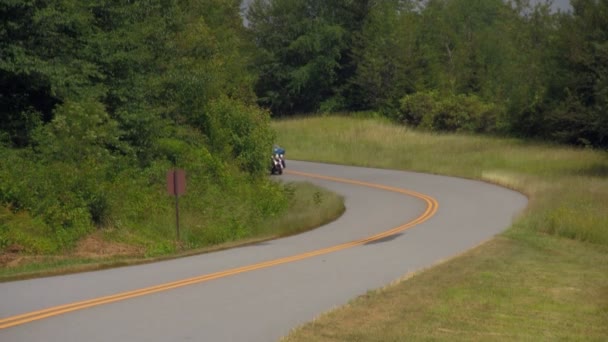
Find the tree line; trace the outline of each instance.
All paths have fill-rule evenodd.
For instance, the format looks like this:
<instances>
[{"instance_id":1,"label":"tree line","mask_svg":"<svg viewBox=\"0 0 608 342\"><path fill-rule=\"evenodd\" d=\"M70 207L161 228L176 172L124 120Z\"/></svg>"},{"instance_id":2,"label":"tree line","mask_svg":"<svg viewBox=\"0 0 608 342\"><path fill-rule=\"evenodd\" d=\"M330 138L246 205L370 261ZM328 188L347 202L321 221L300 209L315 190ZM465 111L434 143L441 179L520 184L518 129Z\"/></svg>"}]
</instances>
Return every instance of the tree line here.
<instances>
[{"instance_id":1,"label":"tree line","mask_svg":"<svg viewBox=\"0 0 608 342\"><path fill-rule=\"evenodd\" d=\"M576 145L608 147L608 0L571 0L572 12L552 12L549 3L532 4L529 0L429 0L424 2L409 0L254 0L247 14L249 35L256 46L255 69L259 77L255 88L260 104L269 108L277 116L314 112L368 110L378 111L408 125L434 130L479 132L541 139Z\"/></svg>"}]
</instances>

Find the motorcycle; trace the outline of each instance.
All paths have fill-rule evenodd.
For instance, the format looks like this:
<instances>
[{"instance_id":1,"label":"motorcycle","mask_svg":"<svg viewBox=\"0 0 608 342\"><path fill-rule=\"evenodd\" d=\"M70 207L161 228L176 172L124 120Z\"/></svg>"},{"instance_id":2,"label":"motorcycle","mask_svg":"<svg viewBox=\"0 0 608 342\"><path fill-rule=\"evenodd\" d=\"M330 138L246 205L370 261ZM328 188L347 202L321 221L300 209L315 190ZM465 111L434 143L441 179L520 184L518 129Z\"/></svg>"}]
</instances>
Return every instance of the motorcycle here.
<instances>
[{"instance_id":1,"label":"motorcycle","mask_svg":"<svg viewBox=\"0 0 608 342\"><path fill-rule=\"evenodd\" d=\"M285 169L285 164L284 155L280 154L273 154L271 158L271 173L272 175L277 174L281 175L283 172L284 167Z\"/></svg>"},{"instance_id":2,"label":"motorcycle","mask_svg":"<svg viewBox=\"0 0 608 342\"><path fill-rule=\"evenodd\" d=\"M281 175L286 167L285 156L285 149L275 144L274 146L273 144L273 150L271 160L271 173L272 175L277 174Z\"/></svg>"}]
</instances>

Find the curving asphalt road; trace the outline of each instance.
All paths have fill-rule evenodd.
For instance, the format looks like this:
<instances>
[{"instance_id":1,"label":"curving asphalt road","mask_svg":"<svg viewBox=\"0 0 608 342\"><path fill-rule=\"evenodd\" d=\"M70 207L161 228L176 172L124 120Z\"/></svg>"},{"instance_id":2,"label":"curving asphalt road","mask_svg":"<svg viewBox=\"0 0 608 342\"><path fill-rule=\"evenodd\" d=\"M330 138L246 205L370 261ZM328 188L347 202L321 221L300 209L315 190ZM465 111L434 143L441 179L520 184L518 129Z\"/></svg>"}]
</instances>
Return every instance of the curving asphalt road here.
<instances>
[{"instance_id":1,"label":"curving asphalt road","mask_svg":"<svg viewBox=\"0 0 608 342\"><path fill-rule=\"evenodd\" d=\"M334 307L344 304L350 299L399 278L405 274L425 268L468 249L506 229L527 204L527 199L519 193L486 183L456 178L397 171L289 161L288 168L298 172L282 175L287 180L308 180L345 196L347 210L341 218L316 230L299 235L220 252L150 264L63 276L12 282L0 284L0 342L34 341L275 341L295 327ZM307 177L304 173L366 182L357 184ZM397 189L408 189L416 193L404 193ZM393 235L381 234L392 229Z\"/></svg>"}]
</instances>

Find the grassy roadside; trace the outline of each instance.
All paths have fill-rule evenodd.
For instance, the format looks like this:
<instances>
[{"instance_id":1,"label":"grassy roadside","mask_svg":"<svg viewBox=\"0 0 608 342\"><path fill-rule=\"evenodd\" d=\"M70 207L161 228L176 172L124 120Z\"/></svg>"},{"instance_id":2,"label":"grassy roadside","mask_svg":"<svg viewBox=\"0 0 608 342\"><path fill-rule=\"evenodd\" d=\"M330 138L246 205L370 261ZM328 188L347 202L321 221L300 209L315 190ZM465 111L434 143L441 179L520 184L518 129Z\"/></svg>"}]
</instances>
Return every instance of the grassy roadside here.
<instances>
[{"instance_id":1,"label":"grassy roadside","mask_svg":"<svg viewBox=\"0 0 608 342\"><path fill-rule=\"evenodd\" d=\"M486 180L516 189L528 195L531 200L525 214L505 234L464 254L382 290L375 290L297 329L284 340L289 341L391 341L414 340L606 340L608 336L608 199L608 156L603 152L529 143L519 140L471 136L424 134L374 119L356 119L334 116L278 121L274 123L280 142L287 150L290 158L377 167L412 170Z\"/></svg>"},{"instance_id":2,"label":"grassy roadside","mask_svg":"<svg viewBox=\"0 0 608 342\"><path fill-rule=\"evenodd\" d=\"M286 190L289 194L290 206L284 215L268 218L266 224L255 227L250 235L245 238L225 243L200 248L190 249L184 247L176 248L176 252L153 256L148 255L142 250L116 240L112 231L101 231L93 234L82 242L91 246L81 248L70 255L54 256L17 256L0 267L0 282L6 281L95 270L152 262L205 253L236 247L289 235L312 229L338 218L344 211L344 202L342 197L334 193L306 182L286 183ZM187 234L187 222L182 228Z\"/></svg>"}]
</instances>

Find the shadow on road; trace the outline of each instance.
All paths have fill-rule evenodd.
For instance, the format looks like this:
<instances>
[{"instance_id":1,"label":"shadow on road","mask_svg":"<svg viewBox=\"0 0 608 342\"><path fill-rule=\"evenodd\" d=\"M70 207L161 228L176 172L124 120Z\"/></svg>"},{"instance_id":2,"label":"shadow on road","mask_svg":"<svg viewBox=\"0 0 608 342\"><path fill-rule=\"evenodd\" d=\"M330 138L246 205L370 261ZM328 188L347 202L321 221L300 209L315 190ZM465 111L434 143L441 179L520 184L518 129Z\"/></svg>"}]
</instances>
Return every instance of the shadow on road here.
<instances>
[{"instance_id":1,"label":"shadow on road","mask_svg":"<svg viewBox=\"0 0 608 342\"><path fill-rule=\"evenodd\" d=\"M370 245L387 242L391 241L404 234L402 233L398 233L380 239L371 241L364 244L365 245Z\"/></svg>"}]
</instances>

